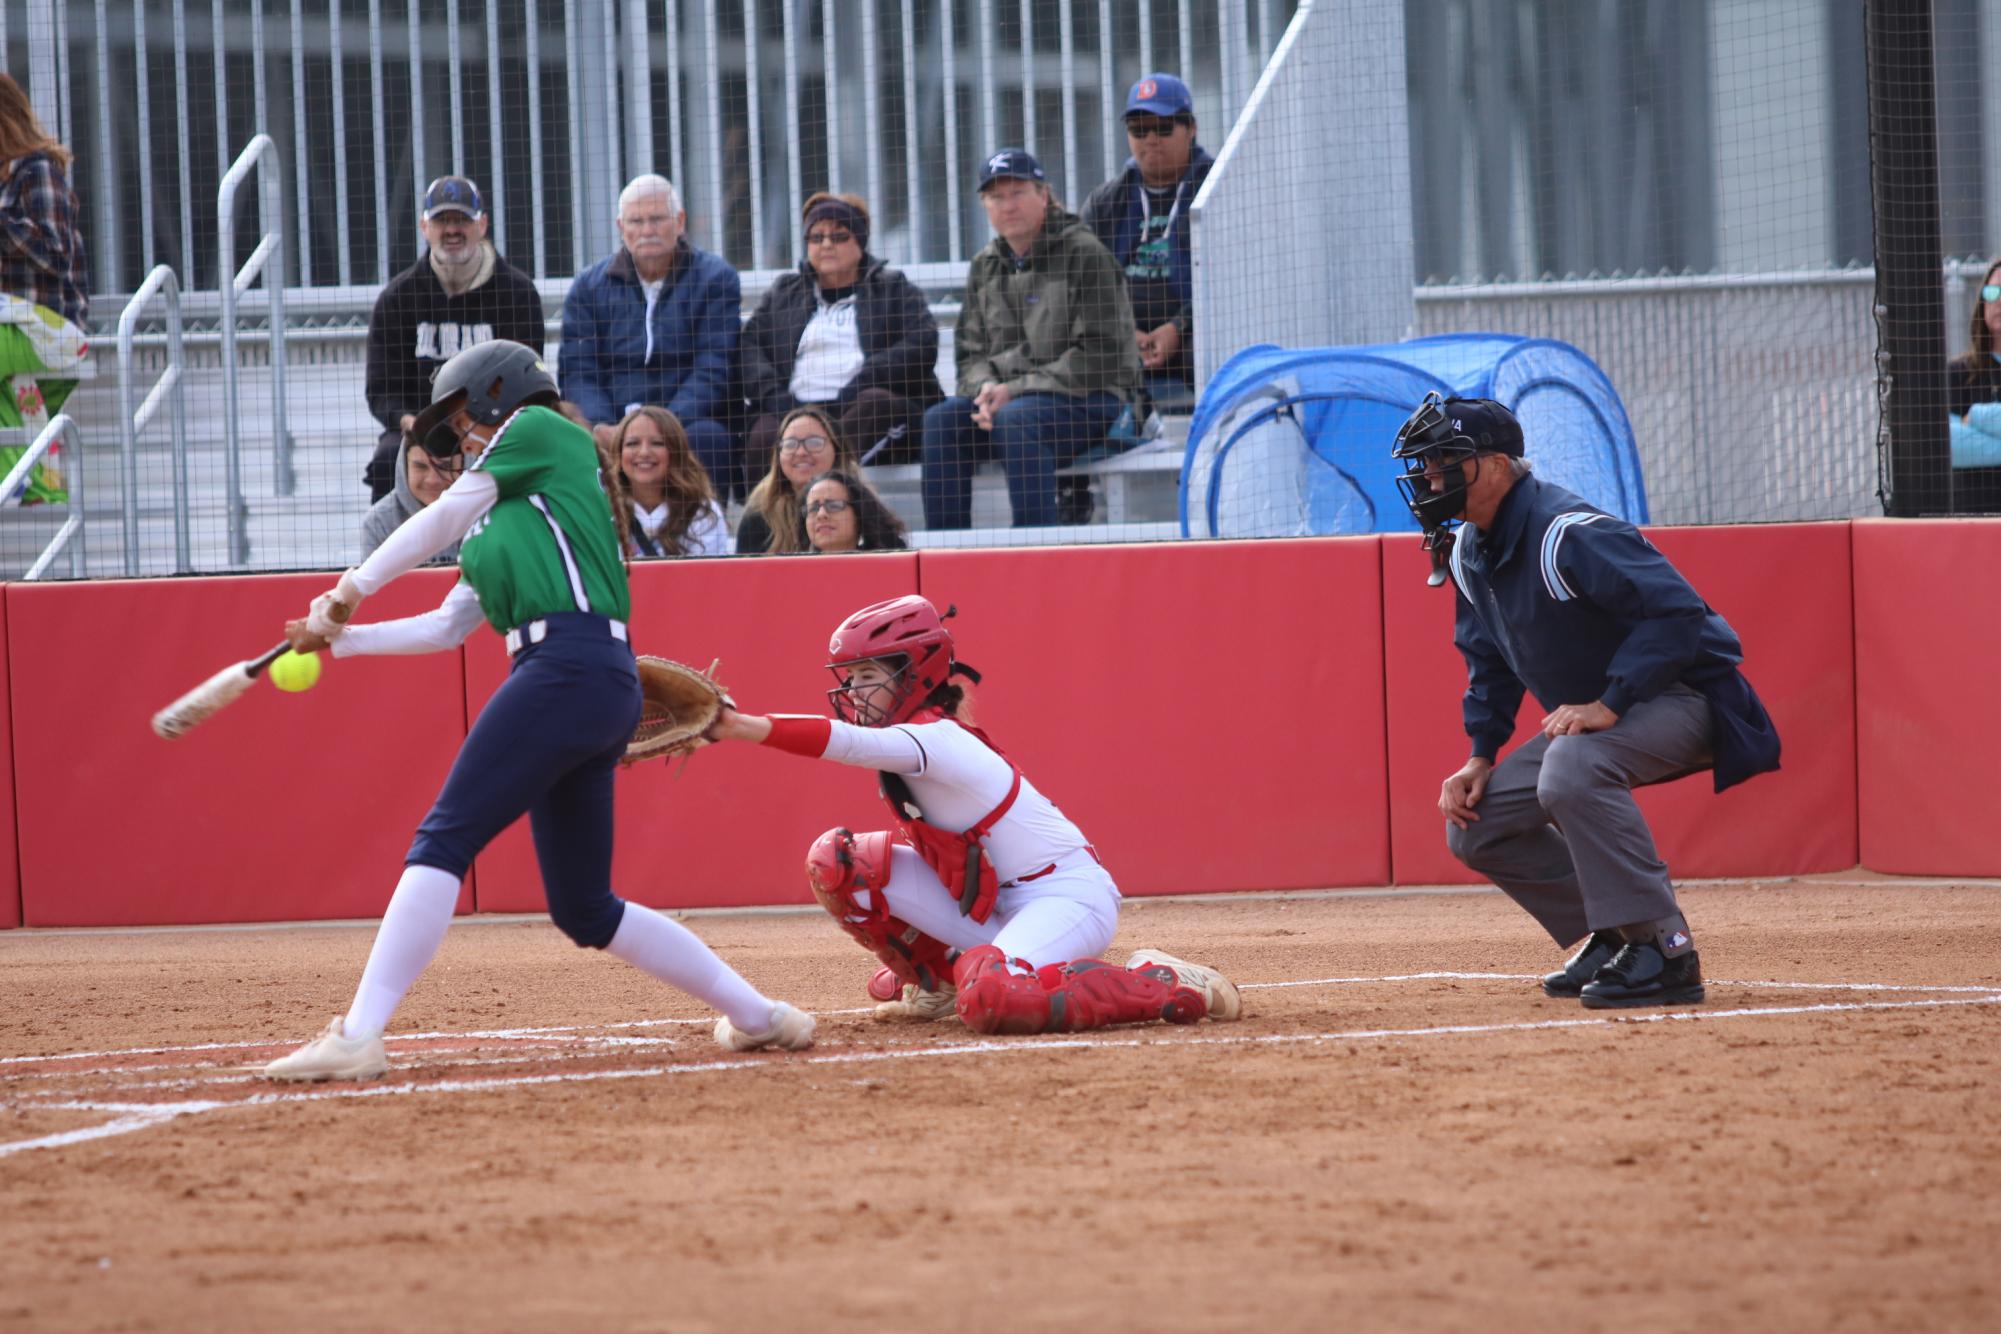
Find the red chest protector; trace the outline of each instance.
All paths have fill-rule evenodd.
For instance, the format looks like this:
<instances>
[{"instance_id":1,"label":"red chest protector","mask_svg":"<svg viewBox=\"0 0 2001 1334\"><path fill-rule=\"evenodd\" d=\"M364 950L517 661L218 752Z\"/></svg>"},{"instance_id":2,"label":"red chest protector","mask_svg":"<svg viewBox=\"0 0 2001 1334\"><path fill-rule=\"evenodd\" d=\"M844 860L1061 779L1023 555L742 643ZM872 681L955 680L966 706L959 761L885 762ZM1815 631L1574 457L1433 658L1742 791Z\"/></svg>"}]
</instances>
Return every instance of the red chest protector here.
<instances>
[{"instance_id":1,"label":"red chest protector","mask_svg":"<svg viewBox=\"0 0 2001 1334\"><path fill-rule=\"evenodd\" d=\"M1012 808L1022 785L1022 772L981 729L951 719L1008 762L1013 781L1000 803L964 832L949 832L927 823L901 774L879 773L879 789L901 833L956 897L960 913L983 924L993 911L999 887L997 875L986 856L983 841L988 832ZM907 721L925 723L947 718L942 712L927 709Z\"/></svg>"}]
</instances>

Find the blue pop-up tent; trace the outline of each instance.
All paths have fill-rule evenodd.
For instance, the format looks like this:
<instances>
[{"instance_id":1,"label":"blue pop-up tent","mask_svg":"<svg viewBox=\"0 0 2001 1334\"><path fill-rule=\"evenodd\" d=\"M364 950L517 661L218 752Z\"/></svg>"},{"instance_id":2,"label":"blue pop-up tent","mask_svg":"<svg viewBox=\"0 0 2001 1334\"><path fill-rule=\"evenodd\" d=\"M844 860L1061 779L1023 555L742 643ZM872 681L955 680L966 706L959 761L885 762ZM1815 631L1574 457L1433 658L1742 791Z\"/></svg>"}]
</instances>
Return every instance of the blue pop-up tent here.
<instances>
[{"instance_id":1,"label":"blue pop-up tent","mask_svg":"<svg viewBox=\"0 0 2001 1334\"><path fill-rule=\"evenodd\" d=\"M1204 390L1190 429L1181 477L1181 515L1183 536L1289 536L1417 530L1394 481L1401 469L1391 453L1397 430L1427 393L1497 399L1520 418L1535 472L1612 514L1638 524L1648 520L1644 487L1631 427L1618 395L1596 363L1576 348L1560 341L1489 333L1440 335L1389 345L1288 350L1267 344L1247 349L1227 361Z\"/></svg>"}]
</instances>

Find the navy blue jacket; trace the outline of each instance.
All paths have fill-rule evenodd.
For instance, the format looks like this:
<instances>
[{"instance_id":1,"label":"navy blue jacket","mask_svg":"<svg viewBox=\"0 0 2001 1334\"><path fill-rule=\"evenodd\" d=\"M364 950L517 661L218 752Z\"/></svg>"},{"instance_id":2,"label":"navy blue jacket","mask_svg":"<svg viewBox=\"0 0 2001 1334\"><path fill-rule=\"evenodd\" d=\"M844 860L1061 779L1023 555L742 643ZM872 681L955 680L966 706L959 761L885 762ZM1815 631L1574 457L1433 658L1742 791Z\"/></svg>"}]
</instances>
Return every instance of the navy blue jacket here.
<instances>
[{"instance_id":1,"label":"navy blue jacket","mask_svg":"<svg viewBox=\"0 0 2001 1334\"><path fill-rule=\"evenodd\" d=\"M1512 735L1525 687L1545 709L1600 701L1620 715L1681 682L1709 697L1716 791L1779 766L1779 738L1763 706L1738 669L1743 649L1734 631L1635 527L1530 474L1511 487L1486 534L1464 525L1452 551L1451 570L1457 589L1455 639L1470 672L1462 712L1474 755L1492 760Z\"/></svg>"},{"instance_id":2,"label":"navy blue jacket","mask_svg":"<svg viewBox=\"0 0 2001 1334\"><path fill-rule=\"evenodd\" d=\"M665 406L685 423L706 419L729 422L734 401L732 378L741 321L741 284L737 272L722 258L692 246L683 237L653 314L653 351L647 356L646 295L626 248L575 277L565 302L559 368L562 393L593 423L620 421L628 405L641 403Z\"/></svg>"}]
</instances>

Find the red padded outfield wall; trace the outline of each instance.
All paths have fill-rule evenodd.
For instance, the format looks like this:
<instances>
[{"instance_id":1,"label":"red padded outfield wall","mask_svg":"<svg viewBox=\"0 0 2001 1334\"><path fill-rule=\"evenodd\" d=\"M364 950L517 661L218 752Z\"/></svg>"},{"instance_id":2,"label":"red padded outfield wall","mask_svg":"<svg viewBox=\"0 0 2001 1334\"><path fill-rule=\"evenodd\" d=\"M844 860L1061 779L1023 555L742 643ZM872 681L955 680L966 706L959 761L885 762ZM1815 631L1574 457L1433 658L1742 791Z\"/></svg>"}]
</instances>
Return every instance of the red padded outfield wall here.
<instances>
[{"instance_id":1,"label":"red padded outfield wall","mask_svg":"<svg viewBox=\"0 0 2001 1334\"><path fill-rule=\"evenodd\" d=\"M9 651L5 599L0 596L0 929L18 926L21 922L15 792L15 761L12 742L12 714L32 702L12 700L7 660Z\"/></svg>"},{"instance_id":2,"label":"red padded outfield wall","mask_svg":"<svg viewBox=\"0 0 2001 1334\"><path fill-rule=\"evenodd\" d=\"M923 552L918 566L923 593L941 608L956 602L962 613L952 624L962 657L986 675L977 696L978 719L1046 794L1080 825L1127 894L1384 884L1390 876L1385 780L1379 542L1373 538Z\"/></svg>"},{"instance_id":3,"label":"red padded outfield wall","mask_svg":"<svg viewBox=\"0 0 2001 1334\"><path fill-rule=\"evenodd\" d=\"M1644 790L1639 796L1664 858L1678 877L1778 875L1849 868L1858 861L1854 654L1848 523L1650 529L1648 535L1737 631L1745 645L1747 674L1777 721L1784 747L1783 768L1716 796L1706 774ZM1452 643L1453 591L1425 585L1428 562L1414 537L1385 537L1384 588L1390 806L1395 877L1399 883L1470 883L1478 879L1449 856L1436 804L1441 783L1469 753L1458 706L1465 684L1465 666ZM1525 699L1516 739L1525 738L1544 712Z\"/></svg>"},{"instance_id":4,"label":"red padded outfield wall","mask_svg":"<svg viewBox=\"0 0 2001 1334\"><path fill-rule=\"evenodd\" d=\"M828 827L880 828L886 821L873 773L734 742L703 750L683 767L657 762L623 771L618 778L614 886L621 895L652 906L673 907L810 902L802 867L809 843ZM639 563L632 568L634 650L705 666L720 656L719 675L746 712L826 713L831 676L824 670L830 633L847 614L865 604L917 591L917 556L904 552L828 559L817 557ZM541 911L546 906L526 820L503 834L475 863L479 905L482 911ZM508 663L497 637L482 632L465 646L467 687L475 715L504 678ZM424 810L420 804L403 817L411 829Z\"/></svg>"},{"instance_id":5,"label":"red padded outfield wall","mask_svg":"<svg viewBox=\"0 0 2001 1334\"><path fill-rule=\"evenodd\" d=\"M917 589L964 610L954 625L967 660L988 672L977 715L1096 842L1129 893L1465 880L1443 850L1437 783L1465 754L1456 707L1464 671L1450 645L1450 596L1426 587L1414 540L1365 538L645 564L635 571L635 647L704 663L715 654L746 709L824 712L826 636L855 606ZM9 718L0 718L0 749L11 743L15 855L0 851L0 922L21 914L29 926L305 919L379 915L408 843L478 709L506 669L497 640L482 630L463 653L331 662L318 689L291 697L263 685L185 740L162 743L147 728L153 710L230 660L258 651L329 579L320 575L7 586L0 607ZM1700 777L1643 794L1679 875L1782 874L1850 867L1960 875L2001 875L1976 766L2001 731L2001 708L1979 682L2001 645L1995 619L1930 594L2001 558L2001 522L1662 529L1653 536L1745 637L1751 672L1786 735L1786 769L1715 799ZM685 775L658 763L620 776L618 889L662 907L804 901L803 850L827 826L882 827L871 775L746 746L706 750ZM542 896L525 828L490 848L473 877L482 909L539 910ZM401 581L363 610L372 620L435 606L452 574L428 570Z\"/></svg>"},{"instance_id":6,"label":"red padded outfield wall","mask_svg":"<svg viewBox=\"0 0 2001 1334\"><path fill-rule=\"evenodd\" d=\"M287 696L264 682L182 740L163 742L149 730L152 712L231 661L260 653L330 580L326 574L6 586L14 733L22 904L27 925L56 926L250 921L378 916L387 904L414 828L464 734L464 692L459 653L330 662L314 690ZM403 578L365 608L370 618L408 615L437 604L456 575L434 570Z\"/></svg>"},{"instance_id":7,"label":"red padded outfield wall","mask_svg":"<svg viewBox=\"0 0 2001 1334\"><path fill-rule=\"evenodd\" d=\"M1873 869L1897 874L2001 877L2001 838L1997 838L1992 756L2001 741L2001 686L1995 683L2001 660L2001 617L1994 609L1991 572L2001 567L2001 521L1865 520L1853 525L1856 560L1855 615L1865 629L1856 646L1861 794L1861 861Z\"/></svg>"}]
</instances>

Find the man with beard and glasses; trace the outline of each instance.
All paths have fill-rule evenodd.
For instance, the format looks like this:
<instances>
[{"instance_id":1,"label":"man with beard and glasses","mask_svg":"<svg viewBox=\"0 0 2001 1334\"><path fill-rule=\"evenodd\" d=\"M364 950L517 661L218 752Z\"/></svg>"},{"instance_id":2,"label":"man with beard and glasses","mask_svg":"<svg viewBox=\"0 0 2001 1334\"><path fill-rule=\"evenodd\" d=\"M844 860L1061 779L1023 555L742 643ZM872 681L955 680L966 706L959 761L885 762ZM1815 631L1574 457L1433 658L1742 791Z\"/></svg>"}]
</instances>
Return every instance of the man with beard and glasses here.
<instances>
[{"instance_id":1,"label":"man with beard and glasses","mask_svg":"<svg viewBox=\"0 0 2001 1334\"><path fill-rule=\"evenodd\" d=\"M546 319L541 297L528 274L508 263L487 238L489 217L480 189L466 177L446 176L433 181L423 197L419 226L426 248L416 263L386 284L371 313L364 386L370 410L384 428L365 474L374 503L391 493L404 456L404 436L417 414L432 401L432 378L438 368L462 350L497 338L523 343L539 355L544 349Z\"/></svg>"}]
</instances>

